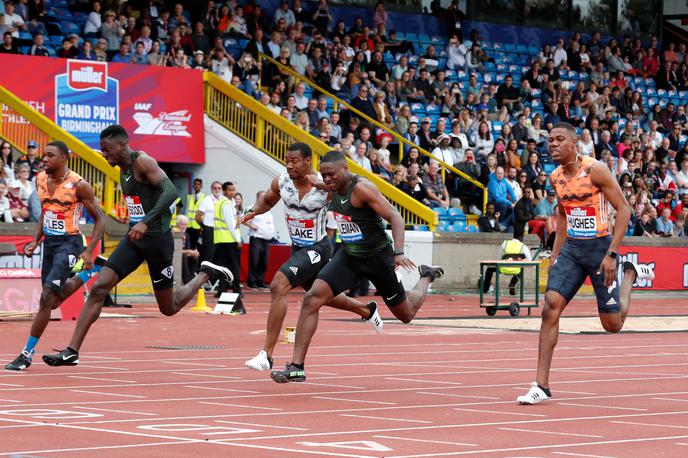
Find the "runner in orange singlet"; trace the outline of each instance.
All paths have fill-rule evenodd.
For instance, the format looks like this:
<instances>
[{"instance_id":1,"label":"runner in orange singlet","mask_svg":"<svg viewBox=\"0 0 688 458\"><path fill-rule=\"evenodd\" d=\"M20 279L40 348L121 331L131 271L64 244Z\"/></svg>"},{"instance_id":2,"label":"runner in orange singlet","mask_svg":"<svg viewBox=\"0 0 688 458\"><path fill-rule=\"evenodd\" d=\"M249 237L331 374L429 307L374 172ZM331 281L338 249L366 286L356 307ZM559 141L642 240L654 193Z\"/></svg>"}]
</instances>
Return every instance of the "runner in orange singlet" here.
<instances>
[{"instance_id":1,"label":"runner in orange singlet","mask_svg":"<svg viewBox=\"0 0 688 458\"><path fill-rule=\"evenodd\" d=\"M518 397L517 401L522 404L534 404L550 398L549 377L552 357L558 338L560 315L589 276L596 296L600 319L604 329L610 332L619 332L622 328L629 309L632 286L636 279L651 279L655 276L649 268L629 262L623 262L624 277L621 286L617 285L618 250L627 229L630 216L630 209L618 183L611 175L608 168L592 158L579 155L577 151L577 137L575 128L567 123L557 123L551 131L549 147L552 158L561 164L550 176L550 181L558 197L559 217L556 235L549 266L549 275L540 331L537 378L526 395ZM616 219L611 236L608 219L610 203L616 211Z\"/></svg>"}]
</instances>

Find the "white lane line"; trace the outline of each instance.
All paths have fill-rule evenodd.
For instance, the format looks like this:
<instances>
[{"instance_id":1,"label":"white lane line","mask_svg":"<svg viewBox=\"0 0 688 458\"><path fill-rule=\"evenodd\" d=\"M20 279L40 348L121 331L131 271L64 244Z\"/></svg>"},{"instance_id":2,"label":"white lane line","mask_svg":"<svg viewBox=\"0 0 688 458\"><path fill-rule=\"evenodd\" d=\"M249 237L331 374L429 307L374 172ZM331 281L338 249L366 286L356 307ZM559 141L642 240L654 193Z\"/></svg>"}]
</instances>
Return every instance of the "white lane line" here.
<instances>
[{"instance_id":1,"label":"white lane line","mask_svg":"<svg viewBox=\"0 0 688 458\"><path fill-rule=\"evenodd\" d=\"M121 397L136 398L143 399L147 399L147 396L135 395L119 394L93 391L73 389L69 391L80 393L94 394L99 395L103 395ZM72 404L74 403L73 401Z\"/></svg>"},{"instance_id":2,"label":"white lane line","mask_svg":"<svg viewBox=\"0 0 688 458\"><path fill-rule=\"evenodd\" d=\"M248 406L244 405L234 404L215 402L206 402L202 401L198 403L200 404L215 405L221 406L238 407L242 407L252 409L266 410L275 411L282 411L285 409L279 408L266 407L252 406Z\"/></svg>"},{"instance_id":3,"label":"white lane line","mask_svg":"<svg viewBox=\"0 0 688 458\"><path fill-rule=\"evenodd\" d=\"M162 361L158 361L159 363L166 364L178 364L196 366L206 367L219 368L227 368L227 366L226 365L218 364L212 364L194 363L186 361L169 361L166 360Z\"/></svg>"},{"instance_id":4,"label":"white lane line","mask_svg":"<svg viewBox=\"0 0 688 458\"><path fill-rule=\"evenodd\" d=\"M288 426L268 425L260 424L241 422L222 420L215 420L216 423L231 424L244 425L249 426L269 428L282 429L292 430L299 431L309 431L309 428L288 427Z\"/></svg>"},{"instance_id":5,"label":"white lane line","mask_svg":"<svg viewBox=\"0 0 688 458\"><path fill-rule=\"evenodd\" d=\"M655 397L651 399L658 400L662 400L676 402L688 402L688 399L667 398L662 397Z\"/></svg>"},{"instance_id":6,"label":"white lane line","mask_svg":"<svg viewBox=\"0 0 688 458\"><path fill-rule=\"evenodd\" d=\"M566 391L557 389L556 392L557 393L572 394L589 395L587 396L597 395L598 393L587 392L573 391Z\"/></svg>"},{"instance_id":7,"label":"white lane line","mask_svg":"<svg viewBox=\"0 0 688 458\"><path fill-rule=\"evenodd\" d=\"M86 369L102 369L120 371L124 371L126 372L130 370L126 368L116 367L99 366L81 363L78 365Z\"/></svg>"},{"instance_id":8,"label":"white lane line","mask_svg":"<svg viewBox=\"0 0 688 458\"><path fill-rule=\"evenodd\" d=\"M523 416L540 417L548 417L544 414L521 413L502 411L486 410L480 409L457 408L453 408L452 410L463 411L473 412L486 413L492 413Z\"/></svg>"},{"instance_id":9,"label":"white lane line","mask_svg":"<svg viewBox=\"0 0 688 458\"><path fill-rule=\"evenodd\" d=\"M0 453L0 455L15 455L20 456L32 454L55 453L98 450L107 450L129 448L135 448L155 446L166 445L172 445L187 444L187 441L178 441L155 442L151 443L140 444L118 445L100 446L73 448L43 450L19 451Z\"/></svg>"},{"instance_id":10,"label":"white lane line","mask_svg":"<svg viewBox=\"0 0 688 458\"><path fill-rule=\"evenodd\" d=\"M21 403L22 401L6 399L0 399L1 402L6 402L17 403Z\"/></svg>"},{"instance_id":11,"label":"white lane line","mask_svg":"<svg viewBox=\"0 0 688 458\"><path fill-rule=\"evenodd\" d=\"M137 383L136 381L126 380L113 379L107 378L103 378L84 376L80 376L70 375L69 378L82 379L93 380L106 381L122 383Z\"/></svg>"},{"instance_id":12,"label":"white lane line","mask_svg":"<svg viewBox=\"0 0 688 458\"><path fill-rule=\"evenodd\" d=\"M192 376L205 378L209 378L230 379L241 379L241 377L231 376L226 376L214 375L203 373L198 374L192 373L176 372L172 372L172 375L177 375Z\"/></svg>"},{"instance_id":13,"label":"white lane line","mask_svg":"<svg viewBox=\"0 0 688 458\"><path fill-rule=\"evenodd\" d=\"M122 413L139 415L148 416L159 416L159 414L153 413L136 412L134 411L119 410L99 408L79 406L80 405L75 405L75 408L87 410L91 410L109 412Z\"/></svg>"},{"instance_id":14,"label":"white lane line","mask_svg":"<svg viewBox=\"0 0 688 458\"><path fill-rule=\"evenodd\" d=\"M440 396L456 397L474 399L496 400L495 401L501 400L501 398L493 397L482 396L470 395L462 395L446 393L439 393L419 391L418 390L417 394L422 394Z\"/></svg>"},{"instance_id":15,"label":"white lane line","mask_svg":"<svg viewBox=\"0 0 688 458\"><path fill-rule=\"evenodd\" d=\"M433 424L434 422L430 421L420 420L412 420L408 419L390 418L373 416L369 416L350 414L339 414L342 416L360 418L372 419L392 421L410 422L415 423Z\"/></svg>"},{"instance_id":16,"label":"white lane line","mask_svg":"<svg viewBox=\"0 0 688 458\"><path fill-rule=\"evenodd\" d=\"M432 380L423 380L407 378L393 377L387 377L385 378L389 380L408 381L426 383L431 383L453 385L464 385L463 383L457 382L448 382ZM430 375L428 374L418 374L419 376L426 375Z\"/></svg>"},{"instance_id":17,"label":"white lane line","mask_svg":"<svg viewBox=\"0 0 688 458\"><path fill-rule=\"evenodd\" d=\"M554 454L572 456L582 457L587 458L616 458L612 456L601 455L598 455L582 454L566 452L560 452L556 451L552 453Z\"/></svg>"},{"instance_id":18,"label":"white lane line","mask_svg":"<svg viewBox=\"0 0 688 458\"><path fill-rule=\"evenodd\" d=\"M564 405L575 406L580 407L584 407L608 409L626 410L633 411L647 411L648 409L639 408L621 407L612 406L598 405L594 405L575 403L561 402L557 404Z\"/></svg>"},{"instance_id":19,"label":"white lane line","mask_svg":"<svg viewBox=\"0 0 688 458\"><path fill-rule=\"evenodd\" d=\"M622 421L610 421L610 423L620 424L624 424L640 426L649 426L663 428L669 428L688 429L688 426L658 424L650 423L634 422Z\"/></svg>"},{"instance_id":20,"label":"white lane line","mask_svg":"<svg viewBox=\"0 0 688 458\"><path fill-rule=\"evenodd\" d=\"M322 383L308 382L306 386L311 386L309 385L318 386L332 387L339 388L360 389L365 389L365 387L346 385L328 384Z\"/></svg>"},{"instance_id":21,"label":"white lane line","mask_svg":"<svg viewBox=\"0 0 688 458\"><path fill-rule=\"evenodd\" d=\"M252 391L241 389L218 388L216 387L203 387L199 386L188 385L183 388L200 389L204 390L223 391L236 392L250 394L258 394L261 392L256 391Z\"/></svg>"},{"instance_id":22,"label":"white lane line","mask_svg":"<svg viewBox=\"0 0 688 458\"><path fill-rule=\"evenodd\" d=\"M0 383L0 386L4 386L17 388L21 388L25 385L15 384Z\"/></svg>"},{"instance_id":23,"label":"white lane line","mask_svg":"<svg viewBox=\"0 0 688 458\"><path fill-rule=\"evenodd\" d=\"M331 400L348 402L361 403L381 404L386 405L396 405L398 404L393 402L371 401L365 400L347 399L331 397L319 396L313 396L314 399L318 399Z\"/></svg>"},{"instance_id":24,"label":"white lane line","mask_svg":"<svg viewBox=\"0 0 688 458\"><path fill-rule=\"evenodd\" d=\"M501 430L511 431L532 433L536 433L558 435L581 437L598 438L602 438L605 436L574 433L566 433L549 431L539 430L520 429L516 428L504 427L497 428Z\"/></svg>"},{"instance_id":25,"label":"white lane line","mask_svg":"<svg viewBox=\"0 0 688 458\"><path fill-rule=\"evenodd\" d=\"M411 438L390 436L382 435L376 435L372 437L387 439L408 441L438 444L451 445L465 446L472 447L478 447L478 444L464 443L456 442L452 442L433 440L415 439Z\"/></svg>"}]
</instances>

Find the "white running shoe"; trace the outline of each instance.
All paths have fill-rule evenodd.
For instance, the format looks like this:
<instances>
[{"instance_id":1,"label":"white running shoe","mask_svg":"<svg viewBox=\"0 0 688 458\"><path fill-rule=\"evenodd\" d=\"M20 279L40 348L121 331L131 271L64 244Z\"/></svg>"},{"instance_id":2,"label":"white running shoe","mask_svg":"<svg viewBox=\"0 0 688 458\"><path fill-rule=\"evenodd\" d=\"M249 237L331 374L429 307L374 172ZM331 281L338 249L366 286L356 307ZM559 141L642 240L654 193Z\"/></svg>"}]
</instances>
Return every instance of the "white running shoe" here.
<instances>
[{"instance_id":1,"label":"white running shoe","mask_svg":"<svg viewBox=\"0 0 688 458\"><path fill-rule=\"evenodd\" d=\"M232 272L228 268L221 266L215 264L208 261L203 261L200 266L200 270L208 274L211 280L223 278L222 279L229 283L233 282L234 278Z\"/></svg>"},{"instance_id":2,"label":"white running shoe","mask_svg":"<svg viewBox=\"0 0 688 458\"><path fill-rule=\"evenodd\" d=\"M645 264L637 264L629 261L623 262L623 267L624 271L628 270L632 270L636 272L636 280L642 279L643 280L653 280L655 277L654 272Z\"/></svg>"},{"instance_id":3,"label":"white running shoe","mask_svg":"<svg viewBox=\"0 0 688 458\"><path fill-rule=\"evenodd\" d=\"M375 301L371 301L366 305L373 310L370 318L364 321L368 322L373 328L377 334L381 334L383 330L384 323L381 318L378 312L378 307Z\"/></svg>"},{"instance_id":4,"label":"white running shoe","mask_svg":"<svg viewBox=\"0 0 688 458\"><path fill-rule=\"evenodd\" d=\"M267 354L264 350L261 350L258 355L251 359L245 362L245 366L251 369L258 371L263 371L268 370L272 368L272 360Z\"/></svg>"},{"instance_id":5,"label":"white running shoe","mask_svg":"<svg viewBox=\"0 0 688 458\"><path fill-rule=\"evenodd\" d=\"M537 383L538 382L533 382L527 394L523 396L520 396L516 399L518 403L524 405L532 405L538 403L547 399L551 398L551 394L548 389L547 391L543 390Z\"/></svg>"}]
</instances>

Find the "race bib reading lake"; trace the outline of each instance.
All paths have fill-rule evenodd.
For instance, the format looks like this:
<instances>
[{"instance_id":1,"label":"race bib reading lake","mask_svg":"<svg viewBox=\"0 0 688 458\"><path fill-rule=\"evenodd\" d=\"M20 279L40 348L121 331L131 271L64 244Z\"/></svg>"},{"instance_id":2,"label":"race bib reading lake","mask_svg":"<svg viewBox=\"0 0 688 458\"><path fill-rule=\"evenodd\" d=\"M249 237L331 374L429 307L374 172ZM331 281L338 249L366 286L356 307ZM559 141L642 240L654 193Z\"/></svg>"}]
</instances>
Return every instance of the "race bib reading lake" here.
<instances>
[{"instance_id":1,"label":"race bib reading lake","mask_svg":"<svg viewBox=\"0 0 688 458\"><path fill-rule=\"evenodd\" d=\"M307 219L303 220L291 217L287 217L287 224L290 236L293 242L297 245L306 246L314 244L316 240L315 221L312 219Z\"/></svg>"},{"instance_id":2,"label":"race bib reading lake","mask_svg":"<svg viewBox=\"0 0 688 458\"><path fill-rule=\"evenodd\" d=\"M334 217L338 227L338 233L343 243L351 243L363 240L363 235L359 226L355 223L351 221L351 217L346 215L340 214L335 212Z\"/></svg>"},{"instance_id":3,"label":"race bib reading lake","mask_svg":"<svg viewBox=\"0 0 688 458\"><path fill-rule=\"evenodd\" d=\"M135 224L142 221L145 216L145 212L138 196L124 196L127 207L129 215L130 223Z\"/></svg>"},{"instance_id":4,"label":"race bib reading lake","mask_svg":"<svg viewBox=\"0 0 688 458\"><path fill-rule=\"evenodd\" d=\"M566 207L567 229L567 235L576 238L593 238L597 236L597 227L596 212L594 207L574 207L570 208Z\"/></svg>"},{"instance_id":5,"label":"race bib reading lake","mask_svg":"<svg viewBox=\"0 0 688 458\"><path fill-rule=\"evenodd\" d=\"M66 235L66 219L64 213L57 213L49 210L45 210L43 216L43 229L45 234L53 236L58 235Z\"/></svg>"}]
</instances>

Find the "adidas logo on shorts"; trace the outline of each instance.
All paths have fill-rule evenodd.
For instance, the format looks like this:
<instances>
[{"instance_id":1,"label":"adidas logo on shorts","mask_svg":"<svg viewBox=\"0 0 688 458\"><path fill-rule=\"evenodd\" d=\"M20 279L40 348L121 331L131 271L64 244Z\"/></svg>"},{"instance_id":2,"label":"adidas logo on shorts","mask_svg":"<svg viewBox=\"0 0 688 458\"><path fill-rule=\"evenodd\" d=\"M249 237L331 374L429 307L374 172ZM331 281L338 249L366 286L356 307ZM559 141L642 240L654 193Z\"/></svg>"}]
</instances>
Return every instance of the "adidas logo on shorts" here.
<instances>
[{"instance_id":1,"label":"adidas logo on shorts","mask_svg":"<svg viewBox=\"0 0 688 458\"><path fill-rule=\"evenodd\" d=\"M614 298L610 298L606 303L606 305L616 305L617 303Z\"/></svg>"},{"instance_id":2,"label":"adidas logo on shorts","mask_svg":"<svg viewBox=\"0 0 688 458\"><path fill-rule=\"evenodd\" d=\"M298 267L292 266L289 267L289 269L294 273L292 274L297 275L298 269Z\"/></svg>"}]
</instances>

